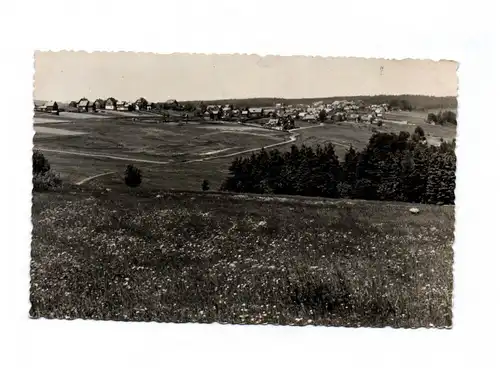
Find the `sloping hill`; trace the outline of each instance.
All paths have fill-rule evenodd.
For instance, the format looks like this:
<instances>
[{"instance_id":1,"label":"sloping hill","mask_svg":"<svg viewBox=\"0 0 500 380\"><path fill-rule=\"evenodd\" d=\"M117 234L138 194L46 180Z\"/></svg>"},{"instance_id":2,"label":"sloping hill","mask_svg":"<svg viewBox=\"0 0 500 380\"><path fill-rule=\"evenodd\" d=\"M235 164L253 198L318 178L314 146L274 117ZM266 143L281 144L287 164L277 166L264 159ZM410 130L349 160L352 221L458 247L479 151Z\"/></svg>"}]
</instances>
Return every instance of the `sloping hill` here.
<instances>
[{"instance_id":1,"label":"sloping hill","mask_svg":"<svg viewBox=\"0 0 500 380\"><path fill-rule=\"evenodd\" d=\"M58 192L34 194L33 219L31 316L36 317L61 318L80 318L177 322L201 322L340 325L345 326L444 327L451 326L454 207L418 205L421 214L414 215L408 212L411 205L390 203L309 198L179 192L159 193L106 191L74 187Z\"/></svg>"}]
</instances>

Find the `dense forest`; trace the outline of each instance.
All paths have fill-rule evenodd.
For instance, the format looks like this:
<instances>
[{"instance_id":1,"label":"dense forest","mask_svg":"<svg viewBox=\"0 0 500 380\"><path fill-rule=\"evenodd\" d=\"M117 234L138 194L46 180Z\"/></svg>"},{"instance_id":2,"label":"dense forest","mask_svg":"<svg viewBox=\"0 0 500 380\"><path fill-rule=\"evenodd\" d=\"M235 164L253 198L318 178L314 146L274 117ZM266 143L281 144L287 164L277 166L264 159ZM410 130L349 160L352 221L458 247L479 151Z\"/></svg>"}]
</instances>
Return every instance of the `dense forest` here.
<instances>
[{"instance_id":1,"label":"dense forest","mask_svg":"<svg viewBox=\"0 0 500 380\"><path fill-rule=\"evenodd\" d=\"M230 174L220 187L222 191L257 193L265 193L359 199L438 204L454 204L455 178L456 165L455 142L442 142L440 146L427 144L423 129L418 126L412 136L408 132L394 133L375 133L362 151L357 151L351 147L340 161L333 145L310 147L293 145L289 151L284 152L263 150L248 157L238 157L232 163L229 169Z\"/></svg>"}]
</instances>

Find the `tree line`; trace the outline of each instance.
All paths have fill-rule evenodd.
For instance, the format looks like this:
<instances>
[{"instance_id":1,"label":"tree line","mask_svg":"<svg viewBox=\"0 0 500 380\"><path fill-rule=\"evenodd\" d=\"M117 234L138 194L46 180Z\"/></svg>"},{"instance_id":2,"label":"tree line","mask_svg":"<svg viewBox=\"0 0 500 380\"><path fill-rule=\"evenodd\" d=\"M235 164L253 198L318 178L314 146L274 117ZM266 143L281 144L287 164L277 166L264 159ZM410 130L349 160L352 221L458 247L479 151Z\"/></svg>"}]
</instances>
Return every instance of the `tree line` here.
<instances>
[{"instance_id":1,"label":"tree line","mask_svg":"<svg viewBox=\"0 0 500 380\"><path fill-rule=\"evenodd\" d=\"M333 144L314 147L293 145L289 151L283 152L276 149L271 151L263 150L248 157L237 157L230 166L229 175L221 186L221 191L279 194L392 201L438 204L454 204L456 160L455 151L455 139L451 143L443 142L438 146L428 144L425 139L425 132L418 126L414 133L402 132L398 135L394 133L374 133L363 150L357 151L352 147L346 151L342 162L338 157Z\"/></svg>"}]
</instances>

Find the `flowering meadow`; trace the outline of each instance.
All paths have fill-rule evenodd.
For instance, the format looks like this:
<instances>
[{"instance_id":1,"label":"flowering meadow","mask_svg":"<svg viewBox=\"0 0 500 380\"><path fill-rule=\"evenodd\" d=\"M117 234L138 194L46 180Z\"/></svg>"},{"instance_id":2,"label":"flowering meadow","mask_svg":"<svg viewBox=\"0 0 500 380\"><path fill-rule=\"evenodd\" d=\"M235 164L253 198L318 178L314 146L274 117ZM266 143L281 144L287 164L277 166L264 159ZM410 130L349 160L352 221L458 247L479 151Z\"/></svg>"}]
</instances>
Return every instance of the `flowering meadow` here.
<instances>
[{"instance_id":1,"label":"flowering meadow","mask_svg":"<svg viewBox=\"0 0 500 380\"><path fill-rule=\"evenodd\" d=\"M138 190L122 191L69 186L57 191L35 193L33 200L33 229L30 297L32 318L85 319L135 321L344 326L385 327L450 327L452 319L452 285L454 206L417 205L421 212L410 214L408 204L353 200L186 192L142 192Z\"/></svg>"}]
</instances>

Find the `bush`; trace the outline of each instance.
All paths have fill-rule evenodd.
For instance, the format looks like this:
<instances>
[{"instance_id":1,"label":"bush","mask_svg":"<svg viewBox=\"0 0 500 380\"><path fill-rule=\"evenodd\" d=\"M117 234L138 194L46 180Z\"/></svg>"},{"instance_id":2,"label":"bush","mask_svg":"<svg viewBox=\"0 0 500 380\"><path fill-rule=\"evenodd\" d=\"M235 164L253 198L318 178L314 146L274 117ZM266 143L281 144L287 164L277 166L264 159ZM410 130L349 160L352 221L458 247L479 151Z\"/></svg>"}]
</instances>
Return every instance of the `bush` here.
<instances>
[{"instance_id":1,"label":"bush","mask_svg":"<svg viewBox=\"0 0 500 380\"><path fill-rule=\"evenodd\" d=\"M203 191L208 191L210 187L209 188L209 184L208 180L205 179L205 181L204 179L201 186Z\"/></svg>"},{"instance_id":2,"label":"bush","mask_svg":"<svg viewBox=\"0 0 500 380\"><path fill-rule=\"evenodd\" d=\"M33 175L33 190L37 192L46 191L54 189L60 188L62 184L62 180L60 179L59 175L50 170L48 172L42 173L38 173Z\"/></svg>"},{"instance_id":3,"label":"bush","mask_svg":"<svg viewBox=\"0 0 500 380\"><path fill-rule=\"evenodd\" d=\"M319 118L320 122L324 122L326 120L327 114L325 110L324 109L319 112Z\"/></svg>"},{"instance_id":4,"label":"bush","mask_svg":"<svg viewBox=\"0 0 500 380\"><path fill-rule=\"evenodd\" d=\"M37 175L40 174L42 175L50 171L50 165L48 161L45 157L40 151L36 150L33 152L32 159L32 166L33 164L32 171L33 175Z\"/></svg>"},{"instance_id":5,"label":"bush","mask_svg":"<svg viewBox=\"0 0 500 380\"><path fill-rule=\"evenodd\" d=\"M417 126L414 131L415 134L421 138L425 137L425 133L422 127L418 126Z\"/></svg>"},{"instance_id":6,"label":"bush","mask_svg":"<svg viewBox=\"0 0 500 380\"><path fill-rule=\"evenodd\" d=\"M438 123L438 119L437 115L433 113L429 113L427 117L427 123L433 123L437 124Z\"/></svg>"},{"instance_id":7,"label":"bush","mask_svg":"<svg viewBox=\"0 0 500 380\"><path fill-rule=\"evenodd\" d=\"M125 173L124 180L126 185L130 187L137 187L141 184L142 180L142 174L140 170L141 169L139 169L133 165L128 165L125 171Z\"/></svg>"}]
</instances>

